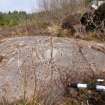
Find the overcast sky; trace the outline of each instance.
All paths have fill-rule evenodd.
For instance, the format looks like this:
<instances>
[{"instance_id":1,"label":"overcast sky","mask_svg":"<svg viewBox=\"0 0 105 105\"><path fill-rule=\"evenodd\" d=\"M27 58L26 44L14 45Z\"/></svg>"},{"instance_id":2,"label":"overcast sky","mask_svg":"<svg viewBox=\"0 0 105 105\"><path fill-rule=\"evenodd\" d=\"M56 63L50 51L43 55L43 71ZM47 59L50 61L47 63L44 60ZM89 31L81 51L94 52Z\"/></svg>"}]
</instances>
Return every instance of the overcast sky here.
<instances>
[{"instance_id":1,"label":"overcast sky","mask_svg":"<svg viewBox=\"0 0 105 105\"><path fill-rule=\"evenodd\" d=\"M22 10L20 11L25 11L29 13L30 12L31 12L35 11L33 12L37 11L38 7L37 4L37 0L0 0L0 10L1 12L5 12L17 10L19 11Z\"/></svg>"}]
</instances>

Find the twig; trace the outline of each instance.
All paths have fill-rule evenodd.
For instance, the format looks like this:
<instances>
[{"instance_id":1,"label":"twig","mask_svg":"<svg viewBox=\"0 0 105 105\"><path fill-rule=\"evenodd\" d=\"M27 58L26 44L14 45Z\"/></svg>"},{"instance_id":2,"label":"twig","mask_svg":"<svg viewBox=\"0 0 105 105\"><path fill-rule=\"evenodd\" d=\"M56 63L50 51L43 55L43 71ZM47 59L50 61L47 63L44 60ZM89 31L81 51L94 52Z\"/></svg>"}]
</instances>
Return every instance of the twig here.
<instances>
[{"instance_id":1,"label":"twig","mask_svg":"<svg viewBox=\"0 0 105 105\"><path fill-rule=\"evenodd\" d=\"M86 62L88 65L90 70L92 71L93 77L94 79L95 75L96 69L89 63L82 50L82 46L79 45L78 40L76 41L76 45L77 45L79 49L79 53L81 54L83 58Z\"/></svg>"}]
</instances>

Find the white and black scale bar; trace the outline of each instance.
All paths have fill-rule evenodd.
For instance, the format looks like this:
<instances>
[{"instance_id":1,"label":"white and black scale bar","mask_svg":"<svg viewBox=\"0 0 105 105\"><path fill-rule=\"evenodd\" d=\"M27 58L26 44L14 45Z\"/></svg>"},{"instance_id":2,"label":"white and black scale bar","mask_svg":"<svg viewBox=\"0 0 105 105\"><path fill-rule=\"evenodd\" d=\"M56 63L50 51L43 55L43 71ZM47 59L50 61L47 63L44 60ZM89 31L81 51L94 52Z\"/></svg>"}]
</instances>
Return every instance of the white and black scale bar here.
<instances>
[{"instance_id":1,"label":"white and black scale bar","mask_svg":"<svg viewBox=\"0 0 105 105\"><path fill-rule=\"evenodd\" d=\"M101 92L105 92L105 86L98 83L92 83L88 84L82 83L72 83L70 86L71 88L82 89L95 90ZM102 81L98 80L100 81L97 82L104 82Z\"/></svg>"}]
</instances>

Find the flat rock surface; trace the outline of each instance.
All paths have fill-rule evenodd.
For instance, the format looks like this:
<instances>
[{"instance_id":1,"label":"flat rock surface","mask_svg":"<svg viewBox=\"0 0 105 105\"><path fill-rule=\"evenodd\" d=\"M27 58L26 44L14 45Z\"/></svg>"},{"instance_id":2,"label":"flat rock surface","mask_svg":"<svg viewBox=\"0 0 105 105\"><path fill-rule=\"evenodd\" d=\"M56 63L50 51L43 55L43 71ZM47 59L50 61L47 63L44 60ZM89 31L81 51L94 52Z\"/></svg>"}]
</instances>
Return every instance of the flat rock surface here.
<instances>
[{"instance_id":1,"label":"flat rock surface","mask_svg":"<svg viewBox=\"0 0 105 105\"><path fill-rule=\"evenodd\" d=\"M55 38L47 37L17 37L15 38L9 38L4 40L3 39L1 44L0 45L0 101L3 101L4 98L9 101L9 103L17 101L21 99L25 98L30 100L33 97L40 97L41 102L42 102L47 105L51 105L58 102L65 97L66 89L66 85L68 85L68 83L74 82L78 82L82 81L86 79L90 79L94 76L105 72L105 43L87 42L87 41L72 39L63 38L59 38L53 37Z\"/></svg>"}]
</instances>

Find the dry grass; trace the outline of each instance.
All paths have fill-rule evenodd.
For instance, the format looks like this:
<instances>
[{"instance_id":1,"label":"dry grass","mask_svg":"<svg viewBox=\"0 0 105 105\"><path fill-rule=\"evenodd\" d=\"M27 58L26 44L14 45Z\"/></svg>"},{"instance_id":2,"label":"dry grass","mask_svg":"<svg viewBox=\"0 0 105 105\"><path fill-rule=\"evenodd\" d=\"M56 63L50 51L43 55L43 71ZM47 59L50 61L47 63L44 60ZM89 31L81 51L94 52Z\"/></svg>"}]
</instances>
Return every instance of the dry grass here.
<instances>
[{"instance_id":1,"label":"dry grass","mask_svg":"<svg viewBox=\"0 0 105 105\"><path fill-rule=\"evenodd\" d=\"M77 38L90 41L90 40L99 41L105 41L105 35L103 35L100 33L95 32L91 33L86 33L82 32L78 33L79 32L75 33L71 33L73 32L69 29L63 29L61 28L62 20L65 16L65 12L64 14L63 11L54 11L54 13L46 12L39 13L34 15L30 18L28 19L24 22L17 26L11 27L6 27L0 28L0 39L10 37L20 36L18 37L25 36L35 36L37 35L42 36L44 35L49 36L66 37L73 38Z\"/></svg>"}]
</instances>

